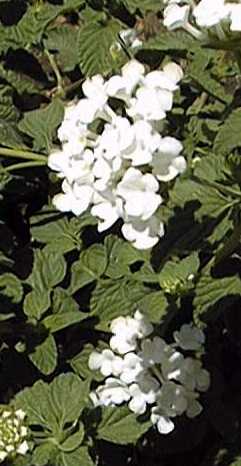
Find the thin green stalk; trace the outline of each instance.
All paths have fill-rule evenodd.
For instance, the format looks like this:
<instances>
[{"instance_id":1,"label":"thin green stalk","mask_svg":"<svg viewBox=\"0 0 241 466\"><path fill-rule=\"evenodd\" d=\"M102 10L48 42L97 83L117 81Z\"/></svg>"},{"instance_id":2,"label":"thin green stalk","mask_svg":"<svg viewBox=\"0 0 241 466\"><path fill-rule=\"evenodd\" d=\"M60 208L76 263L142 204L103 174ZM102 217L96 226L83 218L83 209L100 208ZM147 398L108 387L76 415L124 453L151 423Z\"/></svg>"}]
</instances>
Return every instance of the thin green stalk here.
<instances>
[{"instance_id":1,"label":"thin green stalk","mask_svg":"<svg viewBox=\"0 0 241 466\"><path fill-rule=\"evenodd\" d=\"M22 150L16 149L12 149L0 147L0 156L6 157L9 158L16 158L39 161L45 162L46 165L47 163L47 156L46 156L36 153L29 151Z\"/></svg>"},{"instance_id":2,"label":"thin green stalk","mask_svg":"<svg viewBox=\"0 0 241 466\"><path fill-rule=\"evenodd\" d=\"M59 70L54 58L55 57L51 54L49 52L47 49L44 49L44 52L47 57L52 68L55 74L57 82L57 86L58 92L59 94L64 95L65 93L63 86L62 77Z\"/></svg>"},{"instance_id":3,"label":"thin green stalk","mask_svg":"<svg viewBox=\"0 0 241 466\"><path fill-rule=\"evenodd\" d=\"M45 166L47 162L43 161L30 161L28 162L22 162L15 164L10 165L2 168L1 170L0 168L0 173L3 172L8 172L21 169L40 166Z\"/></svg>"}]
</instances>

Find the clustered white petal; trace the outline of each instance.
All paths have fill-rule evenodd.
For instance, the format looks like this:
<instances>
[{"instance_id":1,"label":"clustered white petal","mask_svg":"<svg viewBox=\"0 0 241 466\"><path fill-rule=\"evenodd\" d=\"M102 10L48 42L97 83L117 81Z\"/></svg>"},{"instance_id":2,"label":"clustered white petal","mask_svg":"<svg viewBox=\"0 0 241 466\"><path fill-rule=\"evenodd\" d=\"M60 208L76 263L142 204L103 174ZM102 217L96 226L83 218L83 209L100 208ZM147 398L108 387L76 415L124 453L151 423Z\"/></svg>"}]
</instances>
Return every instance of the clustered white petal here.
<instances>
[{"instance_id":1,"label":"clustered white petal","mask_svg":"<svg viewBox=\"0 0 241 466\"><path fill-rule=\"evenodd\" d=\"M58 210L65 212L72 212L77 216L88 210L98 219L98 231L101 232L109 228L119 219L123 220L122 235L138 249L147 249L153 247L164 233L164 227L156 212L164 201L159 193L161 182L169 182L186 169L186 160L181 154L182 144L175 138L160 134L160 126L173 105L173 94L178 88L178 83L183 75L182 69L174 62L169 63L159 70L146 73L143 65L135 60L131 60L122 69L120 75L115 75L106 80L100 74L87 79L82 86L84 98L67 106L63 122L58 130L58 137L62 144L62 148L51 153L48 160L49 167L58 172L58 177L63 178L62 192L53 197L53 203ZM121 115L112 109L113 97L121 106Z\"/></svg>"},{"instance_id":2,"label":"clustered white petal","mask_svg":"<svg viewBox=\"0 0 241 466\"><path fill-rule=\"evenodd\" d=\"M164 25L170 30L175 30L181 28L192 34L195 38L207 38L209 35L217 38L221 40L227 40L233 32L234 33L241 32L241 1L231 2L224 0L201 0L197 2L185 0L166 0L163 2L167 5L164 10Z\"/></svg>"},{"instance_id":3,"label":"clustered white petal","mask_svg":"<svg viewBox=\"0 0 241 466\"><path fill-rule=\"evenodd\" d=\"M176 343L168 344L161 338L157 336L152 336L154 329L151 323L140 311L136 311L133 317L119 317L113 320L110 326L112 334L109 344L111 349L105 349L101 352L95 351L91 353L89 360L89 367L93 370L99 370L106 377L105 382L89 395L95 406L113 406L120 405L126 402L130 410L137 415L144 414L148 409L152 424L156 426L160 434L167 434L173 430L175 426L172 419L185 413L189 419L198 416L202 410L202 406L199 401L200 392L204 392L208 390L210 383L210 376L208 371L202 367L202 362L195 353L190 355L191 351L200 353L205 342L205 337L203 332L192 324L183 324L179 331L174 332L174 339ZM188 351L188 356L177 350L177 347L184 351Z\"/></svg>"},{"instance_id":4,"label":"clustered white petal","mask_svg":"<svg viewBox=\"0 0 241 466\"><path fill-rule=\"evenodd\" d=\"M11 457L15 456L17 454L25 455L29 448L27 440L28 430L26 426L24 425L25 413L21 408L16 410L7 407L0 412L0 462L4 461L8 456Z\"/></svg>"}]
</instances>

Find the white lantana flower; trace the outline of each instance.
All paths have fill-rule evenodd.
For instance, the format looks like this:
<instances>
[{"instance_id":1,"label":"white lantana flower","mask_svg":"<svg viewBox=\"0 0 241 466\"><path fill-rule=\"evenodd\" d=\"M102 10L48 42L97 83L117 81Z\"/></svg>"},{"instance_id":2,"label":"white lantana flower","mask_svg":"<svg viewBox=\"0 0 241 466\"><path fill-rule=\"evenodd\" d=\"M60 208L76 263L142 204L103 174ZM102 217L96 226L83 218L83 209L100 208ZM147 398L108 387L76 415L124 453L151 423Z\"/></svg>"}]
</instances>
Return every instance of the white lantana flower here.
<instances>
[{"instance_id":1,"label":"white lantana flower","mask_svg":"<svg viewBox=\"0 0 241 466\"><path fill-rule=\"evenodd\" d=\"M199 399L200 393L208 390L210 383L210 375L203 367L201 361L192 357L186 357L180 352L175 350L175 344L168 344L158 336L150 336L153 332L153 327L147 318L140 311L136 311L133 317L119 317L113 320L110 327L113 335L110 339L111 350L107 349L101 352L94 351L89 357L89 367L94 370L98 370L107 377L104 384L98 387L90 396L94 406L118 406L123 403L128 403L128 408L138 416L148 412L152 423L161 434L169 434L174 428L174 418L186 414L190 419L199 415L203 409ZM112 373L116 377L109 377Z\"/></svg>"},{"instance_id":2,"label":"white lantana flower","mask_svg":"<svg viewBox=\"0 0 241 466\"><path fill-rule=\"evenodd\" d=\"M132 242L133 246L139 249L148 249L154 246L164 234L164 225L158 218L158 211L163 201L160 195L160 182L166 182L183 172L186 167L185 160L180 153L182 146L173 137L167 148L167 136L163 138L160 133L162 122L173 103L173 95L183 74L180 66L172 62L164 66L162 71L156 70L145 74L145 67L135 60L131 60L122 69L120 75L113 76L107 81L100 74L87 79L82 86L84 98L66 107L64 119L58 131L58 137L62 144L62 150L55 150L50 154L48 162L50 168L56 172L59 178L63 178L62 192L54 196L53 203L57 209L63 212L72 212L77 216L88 210L98 219L98 231L102 232L109 228L119 219L123 220L122 233L124 238ZM113 110L114 103L110 97L122 100L121 116Z\"/></svg>"},{"instance_id":3,"label":"white lantana flower","mask_svg":"<svg viewBox=\"0 0 241 466\"><path fill-rule=\"evenodd\" d=\"M183 349L186 350L200 351L202 349L205 342L205 336L202 330L198 328L191 324L183 324L179 331L175 331L174 334L174 338L178 346Z\"/></svg>"},{"instance_id":4,"label":"white lantana flower","mask_svg":"<svg viewBox=\"0 0 241 466\"><path fill-rule=\"evenodd\" d=\"M15 409L7 407L0 412L0 462L4 461L8 456L13 457L17 454L25 455L28 451L29 447L27 440L28 430L24 424L24 420L26 415L22 409L13 410Z\"/></svg>"}]
</instances>

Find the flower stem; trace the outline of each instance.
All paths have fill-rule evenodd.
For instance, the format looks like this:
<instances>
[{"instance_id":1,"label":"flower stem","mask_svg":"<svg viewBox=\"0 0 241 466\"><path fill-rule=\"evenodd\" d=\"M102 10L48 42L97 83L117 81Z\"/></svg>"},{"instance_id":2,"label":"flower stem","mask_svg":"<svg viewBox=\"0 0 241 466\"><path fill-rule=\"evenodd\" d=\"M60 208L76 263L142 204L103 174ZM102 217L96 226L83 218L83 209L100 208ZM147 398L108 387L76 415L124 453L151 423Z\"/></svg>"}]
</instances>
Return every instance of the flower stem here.
<instances>
[{"instance_id":1,"label":"flower stem","mask_svg":"<svg viewBox=\"0 0 241 466\"><path fill-rule=\"evenodd\" d=\"M10 171L22 169L32 167L43 166L47 165L45 161L30 161L28 162L22 162L4 167L0 169L0 173L5 172L10 172Z\"/></svg>"},{"instance_id":2,"label":"flower stem","mask_svg":"<svg viewBox=\"0 0 241 466\"><path fill-rule=\"evenodd\" d=\"M44 49L44 52L49 61L50 66L51 66L54 73L56 77L57 83L57 88L58 94L63 95L64 97L65 93L63 86L62 77L59 70L54 58L55 57L51 54L49 52L47 49Z\"/></svg>"},{"instance_id":3,"label":"flower stem","mask_svg":"<svg viewBox=\"0 0 241 466\"><path fill-rule=\"evenodd\" d=\"M16 149L12 149L0 147L0 157L15 158L25 159L35 161L40 161L45 162L46 165L47 163L47 156L46 156L36 153L28 151Z\"/></svg>"}]
</instances>

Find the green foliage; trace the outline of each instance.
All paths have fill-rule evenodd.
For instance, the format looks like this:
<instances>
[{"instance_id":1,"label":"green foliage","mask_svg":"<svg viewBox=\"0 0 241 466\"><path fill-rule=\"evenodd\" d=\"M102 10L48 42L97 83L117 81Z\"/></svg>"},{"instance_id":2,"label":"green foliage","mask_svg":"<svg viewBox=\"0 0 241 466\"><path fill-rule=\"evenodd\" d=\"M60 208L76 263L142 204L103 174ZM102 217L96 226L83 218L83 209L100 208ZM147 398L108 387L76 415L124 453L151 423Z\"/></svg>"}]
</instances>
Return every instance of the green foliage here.
<instances>
[{"instance_id":1,"label":"green foliage","mask_svg":"<svg viewBox=\"0 0 241 466\"><path fill-rule=\"evenodd\" d=\"M115 63L111 53L111 47L118 39L118 34L121 29L121 24L114 19L108 20L105 15L97 14L95 15L91 16L91 20L81 28L80 28L78 41L79 59L80 66L82 71L85 75L90 76L99 73L108 74L114 67Z\"/></svg>"},{"instance_id":2,"label":"green foliage","mask_svg":"<svg viewBox=\"0 0 241 466\"><path fill-rule=\"evenodd\" d=\"M18 126L20 131L21 131L29 136L33 139L33 146L34 150L39 151L44 151L49 152L51 146L52 140L55 134L56 129L60 124L63 118L64 112L64 108L63 104L59 99L55 99L45 108L32 111L25 114L23 120L21 120Z\"/></svg>"},{"instance_id":3,"label":"green foliage","mask_svg":"<svg viewBox=\"0 0 241 466\"><path fill-rule=\"evenodd\" d=\"M240 74L234 51L240 36L230 44L230 51L217 50L218 43L204 44L181 30L167 31L162 24L164 2L155 0L4 0L0 1L0 154L1 162L0 193L0 304L1 403L10 403L27 412L26 422L30 430L28 454L10 458L11 466L75 466L144 465L240 466L240 373L240 302L241 290L240 267L241 131ZM171 60L183 66L184 76L174 97L174 105L161 129L161 135L177 137L183 144L183 154L187 162L187 171L167 184L161 182L160 193L165 201L158 212L165 225L165 234L156 247L147 251L137 250L122 237L120 224L99 235L96 228L97 220L88 212L78 217L56 211L50 204L61 180L42 166L16 167L20 149L26 158L42 156L41 163L54 148L59 149L57 130L63 118L65 106L83 96L81 85L85 79L98 73L109 77L130 59L129 55L143 63L148 71L157 70ZM94 407L88 395L106 378L89 367L90 353L107 347L111 321L120 316L131 316L138 308L155 325L155 334L169 341L170 335L184 323L191 321L204 328L207 335L205 361L211 376L211 389L200 397L205 412L193 420L180 417L174 433L164 436L158 435L145 416L137 417L126 407ZM139 49L118 50L119 32L132 27L143 42ZM113 99L111 106L123 117L121 102ZM150 18L160 23L156 30L150 22ZM195 446L189 436L189 431L195 432Z\"/></svg>"},{"instance_id":4,"label":"green foliage","mask_svg":"<svg viewBox=\"0 0 241 466\"><path fill-rule=\"evenodd\" d=\"M150 422L138 423L135 415L131 414L127 408L121 408L117 411L116 409L111 408L107 408L103 413L102 421L99 426L98 433L99 438L112 442L122 444L132 443L136 441L140 436L150 428Z\"/></svg>"}]
</instances>

